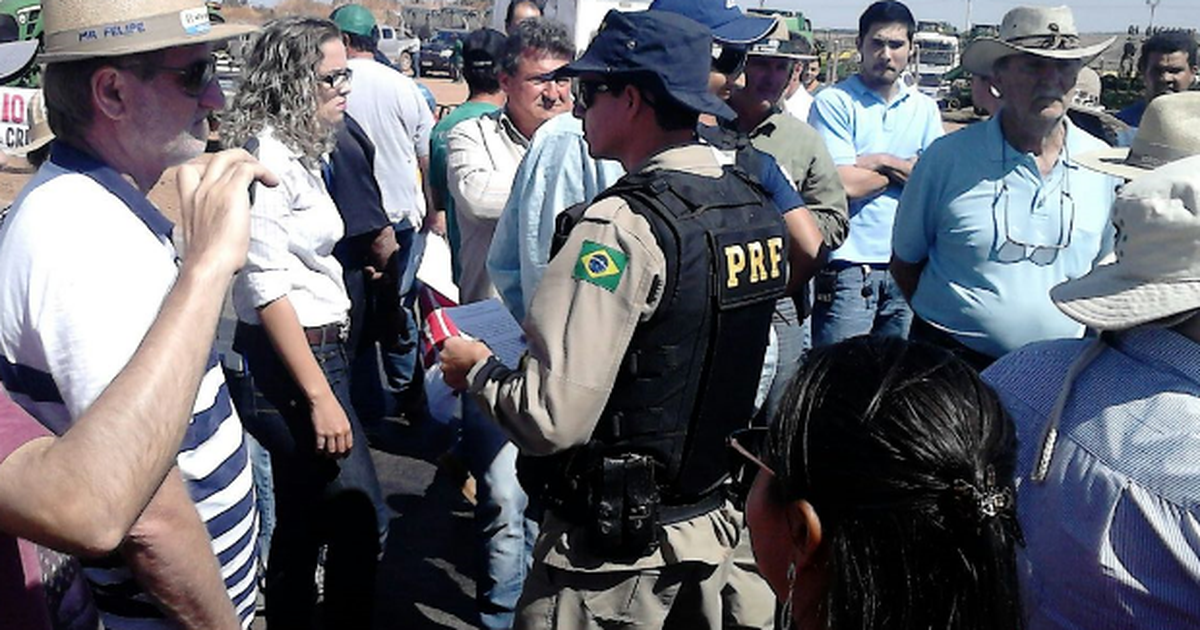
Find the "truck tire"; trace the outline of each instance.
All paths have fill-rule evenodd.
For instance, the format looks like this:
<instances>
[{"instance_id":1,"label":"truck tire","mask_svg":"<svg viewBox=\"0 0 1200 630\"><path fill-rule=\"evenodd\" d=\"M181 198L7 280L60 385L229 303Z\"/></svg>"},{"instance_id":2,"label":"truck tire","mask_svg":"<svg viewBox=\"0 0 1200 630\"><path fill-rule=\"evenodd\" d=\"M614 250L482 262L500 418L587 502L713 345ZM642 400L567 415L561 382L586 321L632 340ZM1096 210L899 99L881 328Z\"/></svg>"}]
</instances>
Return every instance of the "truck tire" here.
<instances>
[{"instance_id":1,"label":"truck tire","mask_svg":"<svg viewBox=\"0 0 1200 630\"><path fill-rule=\"evenodd\" d=\"M398 61L399 68L403 73L411 75L414 69L413 58L411 52L407 51L402 51L399 56Z\"/></svg>"}]
</instances>

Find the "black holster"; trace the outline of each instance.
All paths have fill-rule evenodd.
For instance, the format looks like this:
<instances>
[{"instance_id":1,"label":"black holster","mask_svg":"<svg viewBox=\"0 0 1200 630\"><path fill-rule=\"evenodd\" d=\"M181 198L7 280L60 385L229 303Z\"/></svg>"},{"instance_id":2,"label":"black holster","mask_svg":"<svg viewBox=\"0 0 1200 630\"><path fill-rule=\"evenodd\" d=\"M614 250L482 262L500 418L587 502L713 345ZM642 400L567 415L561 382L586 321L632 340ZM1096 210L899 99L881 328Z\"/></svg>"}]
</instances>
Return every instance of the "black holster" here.
<instances>
[{"instance_id":1,"label":"black holster","mask_svg":"<svg viewBox=\"0 0 1200 630\"><path fill-rule=\"evenodd\" d=\"M640 558L657 550L658 543L660 495L655 478L656 463L651 457L637 454L624 454L619 456L603 457L589 472L588 487L589 491L587 529L587 538L593 551L600 556L616 560Z\"/></svg>"}]
</instances>

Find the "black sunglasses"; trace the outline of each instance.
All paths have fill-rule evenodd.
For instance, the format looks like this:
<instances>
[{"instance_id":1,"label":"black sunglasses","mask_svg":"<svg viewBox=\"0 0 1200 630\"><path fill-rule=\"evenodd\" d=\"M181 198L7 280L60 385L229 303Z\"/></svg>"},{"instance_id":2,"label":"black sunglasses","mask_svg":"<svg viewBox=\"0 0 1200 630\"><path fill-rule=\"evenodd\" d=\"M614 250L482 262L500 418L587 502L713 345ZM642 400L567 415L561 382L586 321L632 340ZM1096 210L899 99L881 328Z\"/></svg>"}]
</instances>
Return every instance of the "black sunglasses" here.
<instances>
[{"instance_id":1,"label":"black sunglasses","mask_svg":"<svg viewBox=\"0 0 1200 630\"><path fill-rule=\"evenodd\" d=\"M746 498L760 469L775 474L764 461L765 448L768 435L768 427L752 427L734 431L727 439L727 448L731 486L730 488L734 504L740 509L744 509Z\"/></svg>"},{"instance_id":2,"label":"black sunglasses","mask_svg":"<svg viewBox=\"0 0 1200 630\"><path fill-rule=\"evenodd\" d=\"M735 76L739 75L744 71L747 60L747 48L738 46L722 46L719 55L714 55L712 59L711 68L713 71L721 74Z\"/></svg>"},{"instance_id":3,"label":"black sunglasses","mask_svg":"<svg viewBox=\"0 0 1200 630\"><path fill-rule=\"evenodd\" d=\"M213 56L206 59L198 60L183 67L151 66L155 70L172 74L179 76L179 83L184 92L191 97L199 97L214 79L216 72L216 60Z\"/></svg>"},{"instance_id":4,"label":"black sunglasses","mask_svg":"<svg viewBox=\"0 0 1200 630\"><path fill-rule=\"evenodd\" d=\"M352 69L346 67L318 76L318 81L324 84L331 89L337 89L344 85L352 80L353 73Z\"/></svg>"},{"instance_id":5,"label":"black sunglasses","mask_svg":"<svg viewBox=\"0 0 1200 630\"><path fill-rule=\"evenodd\" d=\"M573 87L573 97L578 106L583 110L587 110L594 104L596 96L601 93L610 93L615 92L618 88L603 81L593 81L575 80Z\"/></svg>"}]
</instances>

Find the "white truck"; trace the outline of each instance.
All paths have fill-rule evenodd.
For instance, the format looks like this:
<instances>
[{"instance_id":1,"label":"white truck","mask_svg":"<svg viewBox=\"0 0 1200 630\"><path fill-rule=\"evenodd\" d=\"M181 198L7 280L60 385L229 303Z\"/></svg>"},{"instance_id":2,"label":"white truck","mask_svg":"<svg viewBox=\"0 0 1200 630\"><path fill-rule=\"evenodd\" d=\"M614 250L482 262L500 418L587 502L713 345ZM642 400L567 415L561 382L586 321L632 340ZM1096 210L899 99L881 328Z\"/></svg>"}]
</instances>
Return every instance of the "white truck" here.
<instances>
[{"instance_id":1,"label":"white truck","mask_svg":"<svg viewBox=\"0 0 1200 630\"><path fill-rule=\"evenodd\" d=\"M544 15L567 26L573 40L577 53L582 53L587 47L607 12L613 9L624 11L641 11L649 8L650 0L546 0L544 7ZM494 0L493 9L492 27L501 32L505 31L504 20L507 8L512 0Z\"/></svg>"},{"instance_id":2,"label":"white truck","mask_svg":"<svg viewBox=\"0 0 1200 630\"><path fill-rule=\"evenodd\" d=\"M937 100L944 96L946 86L942 76L960 64L959 41L957 36L937 32L919 31L913 37L915 51L913 69L916 76L918 88L921 92Z\"/></svg>"},{"instance_id":3,"label":"white truck","mask_svg":"<svg viewBox=\"0 0 1200 630\"><path fill-rule=\"evenodd\" d=\"M403 33L395 27L387 25L379 25L380 36L377 44L379 51L406 74L411 74L414 68L415 57L419 54L420 46L420 39L413 37L404 37Z\"/></svg>"}]
</instances>

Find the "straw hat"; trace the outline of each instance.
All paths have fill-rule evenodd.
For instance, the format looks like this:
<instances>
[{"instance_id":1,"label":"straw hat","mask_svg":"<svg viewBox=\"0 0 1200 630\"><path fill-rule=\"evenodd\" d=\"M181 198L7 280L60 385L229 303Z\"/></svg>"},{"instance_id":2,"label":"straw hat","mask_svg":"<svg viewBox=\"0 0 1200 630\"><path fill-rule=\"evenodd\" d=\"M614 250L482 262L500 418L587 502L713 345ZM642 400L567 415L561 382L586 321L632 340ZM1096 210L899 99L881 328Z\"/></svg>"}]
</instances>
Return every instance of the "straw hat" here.
<instances>
[{"instance_id":1,"label":"straw hat","mask_svg":"<svg viewBox=\"0 0 1200 630\"><path fill-rule=\"evenodd\" d=\"M1112 44L1116 38L1112 37L1096 45L1085 47L1080 46L1079 35L1070 9L1065 6L1053 7L1017 7L1006 13L1000 26L1000 38L982 37L972 42L963 53L962 65L974 74L991 75L995 61L1007 56L1023 53L1054 59L1089 61L1097 56Z\"/></svg>"},{"instance_id":2,"label":"straw hat","mask_svg":"<svg viewBox=\"0 0 1200 630\"><path fill-rule=\"evenodd\" d=\"M257 26L231 24L211 24L207 5L201 0L53 0L43 4L45 47L38 61L52 63L144 52L194 44L218 41L257 31Z\"/></svg>"},{"instance_id":3,"label":"straw hat","mask_svg":"<svg viewBox=\"0 0 1200 630\"><path fill-rule=\"evenodd\" d=\"M1078 156L1077 161L1087 168L1127 179L1132 179L1173 161L1200 154L1200 92L1184 92L1160 96L1152 100L1147 107L1130 148L1105 149Z\"/></svg>"},{"instance_id":4,"label":"straw hat","mask_svg":"<svg viewBox=\"0 0 1200 630\"><path fill-rule=\"evenodd\" d=\"M44 146L54 139L55 135L49 125L43 94L42 90L37 90L27 105L27 119L29 130L27 144L8 150L11 155L24 156Z\"/></svg>"},{"instance_id":5,"label":"straw hat","mask_svg":"<svg viewBox=\"0 0 1200 630\"><path fill-rule=\"evenodd\" d=\"M1138 178L1125 187L1113 206L1113 221L1118 230L1115 246L1116 262L1096 267L1087 274L1054 287L1051 291L1051 299L1069 317L1098 330L1122 330L1200 309L1200 155L1174 162Z\"/></svg>"},{"instance_id":6,"label":"straw hat","mask_svg":"<svg viewBox=\"0 0 1200 630\"><path fill-rule=\"evenodd\" d=\"M818 58L813 52L811 44L801 36L793 36L785 30L780 37L773 35L751 45L747 55L754 56L784 58L796 60L812 60Z\"/></svg>"}]
</instances>

